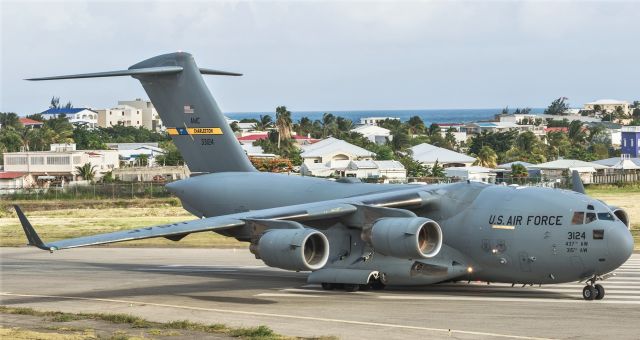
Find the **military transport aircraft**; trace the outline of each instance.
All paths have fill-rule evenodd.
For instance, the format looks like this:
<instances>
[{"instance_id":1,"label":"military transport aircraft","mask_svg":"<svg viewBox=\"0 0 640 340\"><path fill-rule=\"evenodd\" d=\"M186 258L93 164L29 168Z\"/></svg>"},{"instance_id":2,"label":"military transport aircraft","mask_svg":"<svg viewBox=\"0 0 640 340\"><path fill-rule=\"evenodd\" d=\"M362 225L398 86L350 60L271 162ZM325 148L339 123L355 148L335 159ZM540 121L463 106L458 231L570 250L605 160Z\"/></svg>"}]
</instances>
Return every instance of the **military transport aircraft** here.
<instances>
[{"instance_id":1,"label":"military transport aircraft","mask_svg":"<svg viewBox=\"0 0 640 340\"><path fill-rule=\"evenodd\" d=\"M578 177L574 176L576 192L549 188L504 186L470 182L433 185L384 185L257 172L253 167L204 82L202 74L237 76L241 74L198 68L191 54L179 52L154 57L136 64L126 70L30 79L44 80L124 76L132 76L141 82L191 171L201 175L167 184L167 189L179 197L185 209L201 219L44 243L18 206L15 207L30 245L47 251L157 237L178 241L191 233L211 231L250 243L250 251L269 266L295 271L310 271L307 282L320 284L325 289L341 288L351 292L360 289L380 289L387 285L423 285L451 281L467 280L521 284L551 284L585 280L583 295L585 300L602 299L605 293L604 288L596 282L607 278L630 257L634 246L627 214L622 210L586 196Z\"/></svg>"}]
</instances>

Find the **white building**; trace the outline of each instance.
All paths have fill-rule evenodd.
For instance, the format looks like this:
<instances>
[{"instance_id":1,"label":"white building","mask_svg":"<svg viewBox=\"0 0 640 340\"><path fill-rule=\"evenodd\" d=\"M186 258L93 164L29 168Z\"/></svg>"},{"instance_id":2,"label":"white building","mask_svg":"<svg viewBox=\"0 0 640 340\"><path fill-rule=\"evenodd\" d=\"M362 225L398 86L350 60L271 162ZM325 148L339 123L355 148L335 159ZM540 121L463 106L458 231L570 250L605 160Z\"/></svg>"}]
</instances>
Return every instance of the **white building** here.
<instances>
[{"instance_id":1,"label":"white building","mask_svg":"<svg viewBox=\"0 0 640 340\"><path fill-rule=\"evenodd\" d=\"M332 137L330 137L313 144L301 146L302 152L301 156L304 164L323 163L327 163L332 161L347 160L372 160L376 154L360 147Z\"/></svg>"},{"instance_id":2,"label":"white building","mask_svg":"<svg viewBox=\"0 0 640 340\"><path fill-rule=\"evenodd\" d=\"M513 130L520 132L530 131L537 135L545 135L544 125L537 126L535 125L522 125L512 122L505 122L501 121L499 122L484 122L470 123L464 126L462 129L464 131L468 134L479 134L485 131L490 132L503 132Z\"/></svg>"},{"instance_id":3,"label":"white building","mask_svg":"<svg viewBox=\"0 0 640 340\"><path fill-rule=\"evenodd\" d=\"M98 114L98 126L105 128L121 125L127 127L134 127L136 128L143 127L143 119L142 110L126 105L119 105L110 109L102 109L96 110Z\"/></svg>"},{"instance_id":4,"label":"white building","mask_svg":"<svg viewBox=\"0 0 640 340\"><path fill-rule=\"evenodd\" d=\"M595 110L595 106L599 106L601 112L605 112L610 113L616 112L617 108L620 107L625 115L628 116L630 111L630 106L628 102L619 100L611 99L601 99L593 102L585 103L584 106L584 110Z\"/></svg>"},{"instance_id":5,"label":"white building","mask_svg":"<svg viewBox=\"0 0 640 340\"><path fill-rule=\"evenodd\" d=\"M63 151L12 152L3 154L5 172L18 172L30 174L39 182L43 181L48 181L60 183L64 183L77 180L78 172L76 168L88 163L95 167L96 174L96 178L102 177L105 173L113 170L119 167L119 159L118 152L114 150L75 150L75 145Z\"/></svg>"},{"instance_id":6,"label":"white building","mask_svg":"<svg viewBox=\"0 0 640 340\"><path fill-rule=\"evenodd\" d=\"M385 144L387 140L391 140L392 138L391 134L389 129L384 128L374 125L361 125L349 131L359 133L371 141L378 144Z\"/></svg>"},{"instance_id":7,"label":"white building","mask_svg":"<svg viewBox=\"0 0 640 340\"><path fill-rule=\"evenodd\" d=\"M89 128L94 128L98 126L98 113L88 108L51 108L47 110L40 113L45 120L56 118L63 116L67 118L71 124L79 126L83 125Z\"/></svg>"},{"instance_id":8,"label":"white building","mask_svg":"<svg viewBox=\"0 0 640 340\"><path fill-rule=\"evenodd\" d=\"M377 125L381 122L387 120L400 120L400 118L394 117L364 117L360 119L360 125Z\"/></svg>"},{"instance_id":9,"label":"white building","mask_svg":"<svg viewBox=\"0 0 640 340\"><path fill-rule=\"evenodd\" d=\"M445 173L446 177L450 178L454 178L466 181L466 180L478 182L495 183L496 175L493 169L488 168L479 166L471 166L469 167L450 167L445 169Z\"/></svg>"},{"instance_id":10,"label":"white building","mask_svg":"<svg viewBox=\"0 0 640 340\"><path fill-rule=\"evenodd\" d=\"M151 167L158 165L156 161L156 156L163 155L167 152L158 146L158 143L151 143L108 143L107 147L112 150L116 150L118 153L120 161L127 163L130 165L136 165L141 166L139 159L142 157L147 157L147 162L146 166Z\"/></svg>"},{"instance_id":11,"label":"white building","mask_svg":"<svg viewBox=\"0 0 640 340\"><path fill-rule=\"evenodd\" d=\"M440 166L447 167L467 167L472 165L476 160L475 158L467 155L443 148L426 143L422 143L411 148L411 155L414 160L421 162L421 163L432 167L437 161Z\"/></svg>"},{"instance_id":12,"label":"white building","mask_svg":"<svg viewBox=\"0 0 640 340\"><path fill-rule=\"evenodd\" d=\"M153 105L151 101L147 101L137 98L138 99L127 101L118 101L118 105L128 106L140 111L142 116L142 126L149 130L156 131L163 131L166 129L157 111Z\"/></svg>"},{"instance_id":13,"label":"white building","mask_svg":"<svg viewBox=\"0 0 640 340\"><path fill-rule=\"evenodd\" d=\"M565 159L560 159L553 161L529 166L528 169L536 169L540 170L542 176L552 180L562 178L568 175L570 176L574 170L578 172L583 182L587 184L591 183L591 175L599 171L603 172L608 167L599 164L587 162L579 160Z\"/></svg>"},{"instance_id":14,"label":"white building","mask_svg":"<svg viewBox=\"0 0 640 340\"><path fill-rule=\"evenodd\" d=\"M20 172L0 172L0 195L6 194L10 194L15 193L17 189L29 188L35 185L35 181L31 175L26 173Z\"/></svg>"}]
</instances>

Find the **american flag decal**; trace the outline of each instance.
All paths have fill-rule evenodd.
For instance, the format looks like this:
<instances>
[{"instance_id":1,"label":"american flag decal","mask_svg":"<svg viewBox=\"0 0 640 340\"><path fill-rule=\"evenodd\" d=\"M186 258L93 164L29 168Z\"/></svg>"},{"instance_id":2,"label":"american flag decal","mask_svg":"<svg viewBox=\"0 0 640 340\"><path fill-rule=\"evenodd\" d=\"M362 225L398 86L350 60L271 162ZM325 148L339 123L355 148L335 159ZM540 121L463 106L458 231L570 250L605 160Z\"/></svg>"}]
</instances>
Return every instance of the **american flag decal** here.
<instances>
[{"instance_id":1,"label":"american flag decal","mask_svg":"<svg viewBox=\"0 0 640 340\"><path fill-rule=\"evenodd\" d=\"M184 108L184 113L187 114L193 114L194 112L194 106L192 105L185 105Z\"/></svg>"}]
</instances>

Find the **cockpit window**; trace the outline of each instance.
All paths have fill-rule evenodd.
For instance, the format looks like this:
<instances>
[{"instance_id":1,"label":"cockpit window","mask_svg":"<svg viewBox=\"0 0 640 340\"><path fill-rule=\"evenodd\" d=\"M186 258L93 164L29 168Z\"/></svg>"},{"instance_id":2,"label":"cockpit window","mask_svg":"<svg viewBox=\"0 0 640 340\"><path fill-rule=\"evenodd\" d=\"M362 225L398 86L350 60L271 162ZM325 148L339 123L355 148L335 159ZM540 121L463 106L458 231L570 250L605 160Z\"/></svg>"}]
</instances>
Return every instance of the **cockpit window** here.
<instances>
[{"instance_id":1,"label":"cockpit window","mask_svg":"<svg viewBox=\"0 0 640 340\"><path fill-rule=\"evenodd\" d=\"M590 212L586 214L586 218L585 223L586 224L596 221L597 219L596 213L592 213Z\"/></svg>"},{"instance_id":2,"label":"cockpit window","mask_svg":"<svg viewBox=\"0 0 640 340\"><path fill-rule=\"evenodd\" d=\"M572 220L572 224L575 225L579 225L584 223L584 212L574 212Z\"/></svg>"},{"instance_id":3,"label":"cockpit window","mask_svg":"<svg viewBox=\"0 0 640 340\"><path fill-rule=\"evenodd\" d=\"M608 212L604 212L606 213L598 213L598 218L599 220L603 220L614 221L615 220L614 216L610 213Z\"/></svg>"}]
</instances>

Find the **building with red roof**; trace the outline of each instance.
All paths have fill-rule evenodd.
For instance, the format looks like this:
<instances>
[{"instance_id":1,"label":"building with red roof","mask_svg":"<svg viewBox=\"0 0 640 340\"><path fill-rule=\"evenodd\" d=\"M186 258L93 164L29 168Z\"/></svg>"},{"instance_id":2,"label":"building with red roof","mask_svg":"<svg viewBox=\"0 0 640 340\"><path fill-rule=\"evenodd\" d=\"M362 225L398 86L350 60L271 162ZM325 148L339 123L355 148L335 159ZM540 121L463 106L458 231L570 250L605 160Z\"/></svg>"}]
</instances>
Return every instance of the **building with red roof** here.
<instances>
[{"instance_id":1,"label":"building with red roof","mask_svg":"<svg viewBox=\"0 0 640 340\"><path fill-rule=\"evenodd\" d=\"M44 123L39 121L24 117L20 117L19 120L22 125L28 128L40 128L42 127Z\"/></svg>"}]
</instances>

